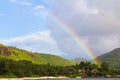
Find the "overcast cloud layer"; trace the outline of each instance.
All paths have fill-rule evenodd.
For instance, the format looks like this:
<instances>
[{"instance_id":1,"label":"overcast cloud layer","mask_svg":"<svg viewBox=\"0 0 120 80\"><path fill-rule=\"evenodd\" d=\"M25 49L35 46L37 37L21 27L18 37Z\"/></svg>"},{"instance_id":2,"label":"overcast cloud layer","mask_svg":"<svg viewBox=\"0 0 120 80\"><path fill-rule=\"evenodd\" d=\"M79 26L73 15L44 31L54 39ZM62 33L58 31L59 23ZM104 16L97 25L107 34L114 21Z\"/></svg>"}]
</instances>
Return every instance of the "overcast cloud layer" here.
<instances>
[{"instance_id":1,"label":"overcast cloud layer","mask_svg":"<svg viewBox=\"0 0 120 80\"><path fill-rule=\"evenodd\" d=\"M120 0L52 0L48 1L51 6L51 10L50 14L54 15L55 16L66 24L69 25L69 28L73 29L82 39L86 41L87 44L94 53L94 55L99 55L106 52L118 47L120 47L120 35L119 37L120 31ZM51 31L52 37L57 41L57 45L58 43L60 49L65 51L66 53L71 54L74 56L80 56L85 57L85 54L84 56L81 54L85 53L75 42L75 41L61 29L50 21L48 25L48 26Z\"/></svg>"}]
</instances>

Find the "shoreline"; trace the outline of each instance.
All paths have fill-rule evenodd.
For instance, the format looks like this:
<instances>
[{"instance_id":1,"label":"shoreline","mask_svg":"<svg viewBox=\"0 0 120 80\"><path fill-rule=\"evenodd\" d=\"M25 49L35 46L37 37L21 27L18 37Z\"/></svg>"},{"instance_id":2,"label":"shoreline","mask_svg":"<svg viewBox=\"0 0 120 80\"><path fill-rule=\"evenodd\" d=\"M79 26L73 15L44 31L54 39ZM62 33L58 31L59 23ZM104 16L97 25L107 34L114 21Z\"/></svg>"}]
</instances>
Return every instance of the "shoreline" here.
<instances>
[{"instance_id":1,"label":"shoreline","mask_svg":"<svg viewBox=\"0 0 120 80\"><path fill-rule=\"evenodd\" d=\"M36 79L41 79L39 80L46 79L53 79L57 78L60 79L65 78L63 79L68 78L69 78L71 77L61 76L56 77L52 76L44 76L42 77L28 77L16 78L0 78L0 80L23 80ZM120 78L118 77L98 77L101 78ZM75 77L78 78L83 78L81 77ZM89 80L89 77L88 78ZM97 78L97 77L96 76L96 78Z\"/></svg>"},{"instance_id":2,"label":"shoreline","mask_svg":"<svg viewBox=\"0 0 120 80\"><path fill-rule=\"evenodd\" d=\"M0 80L23 80L36 79L42 79L40 80L45 79L50 79L59 78L57 79L61 78L60 79L64 78L68 78L70 77L61 76L57 77L51 76L45 76L43 77L29 77L17 78L0 78Z\"/></svg>"}]
</instances>

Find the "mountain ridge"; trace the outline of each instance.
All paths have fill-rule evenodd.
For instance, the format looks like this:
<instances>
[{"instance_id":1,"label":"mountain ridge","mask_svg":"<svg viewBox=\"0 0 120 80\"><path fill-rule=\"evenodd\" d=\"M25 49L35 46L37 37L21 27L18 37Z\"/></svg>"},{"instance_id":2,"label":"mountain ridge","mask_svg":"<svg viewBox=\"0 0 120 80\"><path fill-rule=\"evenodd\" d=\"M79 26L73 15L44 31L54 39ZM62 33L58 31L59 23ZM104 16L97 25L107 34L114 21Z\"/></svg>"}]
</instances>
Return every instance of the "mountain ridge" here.
<instances>
[{"instance_id":1,"label":"mountain ridge","mask_svg":"<svg viewBox=\"0 0 120 80\"><path fill-rule=\"evenodd\" d=\"M109 64L110 68L115 69L116 69L120 68L120 48L118 48L111 50L111 51L101 55L95 58L97 59L97 60L101 62L105 62Z\"/></svg>"},{"instance_id":2,"label":"mountain ridge","mask_svg":"<svg viewBox=\"0 0 120 80\"><path fill-rule=\"evenodd\" d=\"M65 59L59 56L49 54L37 53L30 52L26 50L24 50L14 47L6 46L2 44L0 44L0 58L3 58L10 59L18 61L21 60L25 60L30 61L35 64L49 64L57 66L65 66L74 65L75 63L75 61Z\"/></svg>"}]
</instances>

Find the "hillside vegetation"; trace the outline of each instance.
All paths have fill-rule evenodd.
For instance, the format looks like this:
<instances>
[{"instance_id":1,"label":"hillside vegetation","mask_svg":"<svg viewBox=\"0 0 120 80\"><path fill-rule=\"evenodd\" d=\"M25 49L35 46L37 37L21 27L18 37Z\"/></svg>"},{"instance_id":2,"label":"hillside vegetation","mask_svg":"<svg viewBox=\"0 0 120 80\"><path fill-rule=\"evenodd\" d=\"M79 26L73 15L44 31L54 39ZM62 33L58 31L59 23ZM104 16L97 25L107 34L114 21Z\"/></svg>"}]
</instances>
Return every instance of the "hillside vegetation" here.
<instances>
[{"instance_id":1,"label":"hillside vegetation","mask_svg":"<svg viewBox=\"0 0 120 80\"><path fill-rule=\"evenodd\" d=\"M55 66L63 66L74 65L75 63L75 61L71 61L58 56L47 54L38 53L34 53L24 50L13 47L9 47L2 44L0 44L0 58L3 58L15 60L15 61L24 60L30 61L35 64L48 64L48 63Z\"/></svg>"},{"instance_id":2,"label":"hillside vegetation","mask_svg":"<svg viewBox=\"0 0 120 80\"><path fill-rule=\"evenodd\" d=\"M120 69L120 48L116 48L118 49L115 49L109 52L99 56L96 58L101 62L105 62L109 64L110 68L115 69Z\"/></svg>"},{"instance_id":3,"label":"hillside vegetation","mask_svg":"<svg viewBox=\"0 0 120 80\"><path fill-rule=\"evenodd\" d=\"M19 49L14 47L8 47L1 44L0 45L0 78L8 78L25 77L32 77L49 76L64 76L72 78L75 77L81 77L85 78L94 77L94 78L96 77L100 78L101 77L107 77L107 75L111 75L108 77L119 77L120 73L119 66L118 62L117 64L118 66L116 67L114 61L116 60L113 58L117 58L118 60L116 61L120 61L119 60L117 56L119 56L120 49L118 49L111 51L111 52L98 57L99 61L101 58L101 62L103 59L103 62L99 65L89 62L85 61L78 63L80 64L75 64L75 62L73 61L67 60L58 56L47 54L34 53L24 50ZM109 63L109 64L114 63L114 66L111 65L111 67L113 67L118 68L117 70L111 69L110 70L108 63ZM108 58L109 56L110 58L110 59Z\"/></svg>"}]
</instances>

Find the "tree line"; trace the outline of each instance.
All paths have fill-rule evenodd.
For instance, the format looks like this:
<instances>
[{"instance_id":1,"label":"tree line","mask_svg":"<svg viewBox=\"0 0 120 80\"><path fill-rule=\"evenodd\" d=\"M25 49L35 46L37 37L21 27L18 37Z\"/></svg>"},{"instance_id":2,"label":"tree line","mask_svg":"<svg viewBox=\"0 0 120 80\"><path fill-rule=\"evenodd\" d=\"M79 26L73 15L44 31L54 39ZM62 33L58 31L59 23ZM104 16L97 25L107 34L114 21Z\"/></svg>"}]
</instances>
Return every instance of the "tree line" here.
<instances>
[{"instance_id":1,"label":"tree line","mask_svg":"<svg viewBox=\"0 0 120 80\"><path fill-rule=\"evenodd\" d=\"M63 67L59 66L54 66L50 64L49 63L45 65L33 64L32 62L24 60L17 61L11 60L13 59L0 58L0 77L10 77L8 78L13 77L33 77L48 76L60 76L75 77L105 77L106 75L117 76L115 75L120 75L120 70L114 70L110 69L108 64L104 62L99 66L95 64L93 64L89 62L82 62L78 64L70 66Z\"/></svg>"}]
</instances>

